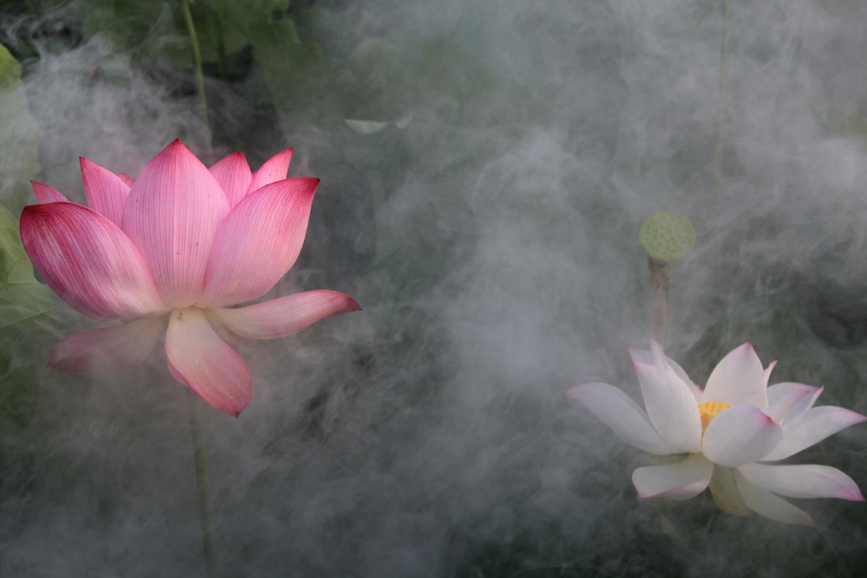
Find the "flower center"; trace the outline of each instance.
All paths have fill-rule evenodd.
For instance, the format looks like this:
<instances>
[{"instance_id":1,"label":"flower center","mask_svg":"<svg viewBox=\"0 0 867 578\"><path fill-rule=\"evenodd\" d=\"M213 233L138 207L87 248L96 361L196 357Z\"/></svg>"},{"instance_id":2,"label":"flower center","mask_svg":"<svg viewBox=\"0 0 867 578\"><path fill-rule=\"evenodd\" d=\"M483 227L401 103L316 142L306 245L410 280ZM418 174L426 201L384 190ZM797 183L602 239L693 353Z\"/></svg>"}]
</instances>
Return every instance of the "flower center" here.
<instances>
[{"instance_id":1,"label":"flower center","mask_svg":"<svg viewBox=\"0 0 867 578\"><path fill-rule=\"evenodd\" d=\"M729 403L714 401L709 401L698 404L702 425L702 434L703 434L711 421L722 411L730 407Z\"/></svg>"}]
</instances>

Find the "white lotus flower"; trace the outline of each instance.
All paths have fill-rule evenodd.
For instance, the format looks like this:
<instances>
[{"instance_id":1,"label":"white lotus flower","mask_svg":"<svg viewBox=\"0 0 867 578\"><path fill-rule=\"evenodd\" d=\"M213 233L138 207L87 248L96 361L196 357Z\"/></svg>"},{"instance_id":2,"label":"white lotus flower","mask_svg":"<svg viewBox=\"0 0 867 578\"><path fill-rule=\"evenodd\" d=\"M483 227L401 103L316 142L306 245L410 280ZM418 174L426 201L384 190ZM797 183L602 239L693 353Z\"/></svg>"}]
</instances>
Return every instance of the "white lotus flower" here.
<instances>
[{"instance_id":1,"label":"white lotus flower","mask_svg":"<svg viewBox=\"0 0 867 578\"><path fill-rule=\"evenodd\" d=\"M689 454L677 463L637 468L632 478L640 498L689 499L710 488L713 499L723 511L748 517L751 510L765 517L787 523L817 526L808 514L780 497L805 498L837 498L855 501L864 501L858 486L849 476L832 467L817 465L771 465L809 447L849 426L865 421L867 417L840 407L812 407L823 389L799 383L781 383L768 387L767 383L775 362L764 369L752 346L746 343L729 353L713 370L703 391L694 384L678 364L664 355L660 345L651 340L651 351L630 350L645 404L646 412L620 389L604 383L592 383L573 388L568 394L584 405L626 442L649 453L658 455Z\"/></svg>"}]
</instances>

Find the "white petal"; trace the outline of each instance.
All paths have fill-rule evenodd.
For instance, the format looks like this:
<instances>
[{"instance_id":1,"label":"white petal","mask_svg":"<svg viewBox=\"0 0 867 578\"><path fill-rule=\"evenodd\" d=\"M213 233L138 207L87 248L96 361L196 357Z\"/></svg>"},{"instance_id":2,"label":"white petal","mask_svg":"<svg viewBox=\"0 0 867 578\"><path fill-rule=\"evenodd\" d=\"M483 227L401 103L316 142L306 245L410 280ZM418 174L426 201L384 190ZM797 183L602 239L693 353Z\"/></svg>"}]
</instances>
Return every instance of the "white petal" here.
<instances>
[{"instance_id":1,"label":"white petal","mask_svg":"<svg viewBox=\"0 0 867 578\"><path fill-rule=\"evenodd\" d=\"M711 421L705 432L702 447L705 456L716 464L728 467L735 467L761 459L776 447L781 437L782 427L756 407L749 405L737 405L724 410Z\"/></svg>"},{"instance_id":2,"label":"white petal","mask_svg":"<svg viewBox=\"0 0 867 578\"><path fill-rule=\"evenodd\" d=\"M836 498L854 501L865 501L856 483L846 474L832 467L819 465L778 465L748 464L737 469L750 483L780 495L796 498Z\"/></svg>"},{"instance_id":3,"label":"white petal","mask_svg":"<svg viewBox=\"0 0 867 578\"><path fill-rule=\"evenodd\" d=\"M620 389L604 383L593 383L575 387L569 391L569 396L581 403L614 432L621 440L649 453L661 455L681 452L667 444L654 429L646 413Z\"/></svg>"},{"instance_id":4,"label":"white petal","mask_svg":"<svg viewBox=\"0 0 867 578\"><path fill-rule=\"evenodd\" d=\"M797 418L783 424L783 436L776 448L762 459L762 461L774 461L784 459L801 451L848 427L866 421L867 417L843 408L832 406L822 406L811 409Z\"/></svg>"},{"instance_id":5,"label":"white petal","mask_svg":"<svg viewBox=\"0 0 867 578\"><path fill-rule=\"evenodd\" d=\"M716 466L713 473L709 486L713 500L722 511L734 515L746 517L750 517L750 512L743 500L738 490L733 477L733 469L720 466Z\"/></svg>"},{"instance_id":6,"label":"white petal","mask_svg":"<svg viewBox=\"0 0 867 578\"><path fill-rule=\"evenodd\" d=\"M701 419L694 395L689 385L683 382L671 369L658 367L635 362L635 370L639 380L648 415L654 427L668 444L683 452L696 453L701 451Z\"/></svg>"},{"instance_id":7,"label":"white petal","mask_svg":"<svg viewBox=\"0 0 867 578\"><path fill-rule=\"evenodd\" d=\"M765 413L781 424L785 419L792 419L803 413L817 396L818 388L799 383L787 382L774 385L768 388L768 408Z\"/></svg>"},{"instance_id":8,"label":"white petal","mask_svg":"<svg viewBox=\"0 0 867 578\"><path fill-rule=\"evenodd\" d=\"M785 523L796 524L819 527L808 514L772 493L749 482L739 471L734 470L734 478L738 489L745 504L753 511L767 518Z\"/></svg>"},{"instance_id":9,"label":"white petal","mask_svg":"<svg viewBox=\"0 0 867 578\"><path fill-rule=\"evenodd\" d=\"M663 359L670 369L685 383L690 386L697 395L697 401L701 393L701 389L691 380L685 371L677 362L670 358L663 355ZM655 365L658 358L654 357L654 352L646 350L630 348L629 353L633 361L649 365ZM651 340L652 346L656 346L661 348L655 341Z\"/></svg>"},{"instance_id":10,"label":"white petal","mask_svg":"<svg viewBox=\"0 0 867 578\"><path fill-rule=\"evenodd\" d=\"M766 375L760 361L753 348L749 343L745 343L731 352L723 358L711 373L701 401L715 401L727 403L731 405L742 404L748 404L763 409L767 408Z\"/></svg>"},{"instance_id":11,"label":"white petal","mask_svg":"<svg viewBox=\"0 0 867 578\"><path fill-rule=\"evenodd\" d=\"M663 498L675 500L684 500L689 499L701 493L708 486L715 466L700 454L691 454L684 460L674 464L642 467L635 470L632 479L640 498L644 499L655 498Z\"/></svg>"}]
</instances>

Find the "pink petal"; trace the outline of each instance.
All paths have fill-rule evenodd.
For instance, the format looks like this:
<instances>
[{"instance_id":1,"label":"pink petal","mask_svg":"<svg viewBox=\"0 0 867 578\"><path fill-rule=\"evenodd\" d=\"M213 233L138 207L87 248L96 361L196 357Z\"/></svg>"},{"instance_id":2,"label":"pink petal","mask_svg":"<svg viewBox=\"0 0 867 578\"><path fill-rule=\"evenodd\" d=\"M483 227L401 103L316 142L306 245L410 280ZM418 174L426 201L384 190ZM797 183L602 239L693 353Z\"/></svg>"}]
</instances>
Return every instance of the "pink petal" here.
<instances>
[{"instance_id":1,"label":"pink petal","mask_svg":"<svg viewBox=\"0 0 867 578\"><path fill-rule=\"evenodd\" d=\"M210 256L205 277L205 295L198 305L209 308L237 304L261 297L292 267L300 252L306 232L313 196L320 180L307 178L285 180L271 184L249 195L233 209L218 230Z\"/></svg>"},{"instance_id":2,"label":"pink petal","mask_svg":"<svg viewBox=\"0 0 867 578\"><path fill-rule=\"evenodd\" d=\"M163 300L172 308L182 308L196 302L202 295L205 270L216 230L229 211L228 199L210 171L177 139L159 153L143 170L130 191L124 214L123 229L142 252L149 265Z\"/></svg>"},{"instance_id":3,"label":"pink petal","mask_svg":"<svg viewBox=\"0 0 867 578\"><path fill-rule=\"evenodd\" d=\"M246 195L252 178L252 174L248 163L244 155L238 151L221 160L211 167L210 170L223 189L228 199L231 208L237 205Z\"/></svg>"},{"instance_id":4,"label":"pink petal","mask_svg":"<svg viewBox=\"0 0 867 578\"><path fill-rule=\"evenodd\" d=\"M289 148L275 155L265 162L253 175L247 191L248 195L267 185L281 180L286 179L293 149Z\"/></svg>"},{"instance_id":5,"label":"pink petal","mask_svg":"<svg viewBox=\"0 0 867 578\"><path fill-rule=\"evenodd\" d=\"M250 401L252 394L252 377L247 366L238 353L219 337L210 326L203 311L197 307L172 311L167 332L165 348L171 372L175 378L188 386L206 401L216 408L237 417Z\"/></svg>"},{"instance_id":6,"label":"pink petal","mask_svg":"<svg viewBox=\"0 0 867 578\"><path fill-rule=\"evenodd\" d=\"M867 417L843 408L832 406L823 406L813 408L797 418L783 423L783 435L781 440L774 450L764 457L761 461L775 461L784 459L801 451L848 427L866 421Z\"/></svg>"},{"instance_id":7,"label":"pink petal","mask_svg":"<svg viewBox=\"0 0 867 578\"><path fill-rule=\"evenodd\" d=\"M760 361L753 348L749 343L745 343L731 352L723 358L711 373L702 397L702 402L713 401L728 403L732 405L747 404L763 409L768 407L766 388L767 377Z\"/></svg>"},{"instance_id":8,"label":"pink petal","mask_svg":"<svg viewBox=\"0 0 867 578\"><path fill-rule=\"evenodd\" d=\"M767 414L779 423L783 423L785 419L792 419L803 413L817 396L821 389L800 383L787 382L774 385L768 388L768 404Z\"/></svg>"},{"instance_id":9,"label":"pink petal","mask_svg":"<svg viewBox=\"0 0 867 578\"><path fill-rule=\"evenodd\" d=\"M808 514L770 492L751 483L735 469L734 478L738 489L744 502L749 509L767 518L785 523L819 527Z\"/></svg>"},{"instance_id":10,"label":"pink petal","mask_svg":"<svg viewBox=\"0 0 867 578\"><path fill-rule=\"evenodd\" d=\"M746 517L750 517L750 512L743 500L738 490L733 477L733 469L716 465L709 486L713 500L722 511L734 515Z\"/></svg>"},{"instance_id":11,"label":"pink petal","mask_svg":"<svg viewBox=\"0 0 867 578\"><path fill-rule=\"evenodd\" d=\"M649 453L660 455L679 453L681 451L666 443L653 427L646 413L620 389L604 383L592 383L572 388L568 395L582 404L617 435L623 441Z\"/></svg>"},{"instance_id":12,"label":"pink petal","mask_svg":"<svg viewBox=\"0 0 867 578\"><path fill-rule=\"evenodd\" d=\"M832 467L819 465L778 465L748 464L737 469L750 483L780 495L796 498L836 498L854 501L865 501L856 483L844 473Z\"/></svg>"},{"instance_id":13,"label":"pink petal","mask_svg":"<svg viewBox=\"0 0 867 578\"><path fill-rule=\"evenodd\" d=\"M296 333L325 318L340 313L362 310L360 306L350 295L328 290L315 290L286 296L265 302L237 309L217 309L213 310L222 323L232 331L242 337L254 339L274 339Z\"/></svg>"},{"instance_id":14,"label":"pink petal","mask_svg":"<svg viewBox=\"0 0 867 578\"><path fill-rule=\"evenodd\" d=\"M632 480L640 499L663 498L674 500L684 500L689 499L699 494L707 488L714 470L714 464L710 462L700 454L691 454L684 460L674 464L642 467L637 469L633 472Z\"/></svg>"},{"instance_id":15,"label":"pink petal","mask_svg":"<svg viewBox=\"0 0 867 578\"><path fill-rule=\"evenodd\" d=\"M130 190L130 186L112 172L90 161L84 157L80 157L80 163L83 185L89 208L98 212L120 227L122 226L124 209Z\"/></svg>"},{"instance_id":16,"label":"pink petal","mask_svg":"<svg viewBox=\"0 0 867 578\"><path fill-rule=\"evenodd\" d=\"M639 380L648 416L655 429L667 443L683 452L695 453L701 451L701 436L702 428L700 415L693 391L688 384L684 383L669 367L662 368L637 362L633 364Z\"/></svg>"},{"instance_id":17,"label":"pink petal","mask_svg":"<svg viewBox=\"0 0 867 578\"><path fill-rule=\"evenodd\" d=\"M119 326L97 329L76 333L65 339L54 347L49 357L49 365L69 375L80 377L107 378L119 376L129 371L144 361L153 350L166 329L166 317L144 317Z\"/></svg>"},{"instance_id":18,"label":"pink petal","mask_svg":"<svg viewBox=\"0 0 867 578\"><path fill-rule=\"evenodd\" d=\"M138 250L116 225L98 213L82 205L61 202L28 206L24 208L20 223L22 241L30 258L47 283L61 298L78 311L91 317L112 319L138 317L164 311L166 307L161 301L146 263Z\"/></svg>"},{"instance_id":19,"label":"pink petal","mask_svg":"<svg viewBox=\"0 0 867 578\"><path fill-rule=\"evenodd\" d=\"M38 203L69 202L65 196L52 187L36 181L30 181Z\"/></svg>"},{"instance_id":20,"label":"pink petal","mask_svg":"<svg viewBox=\"0 0 867 578\"><path fill-rule=\"evenodd\" d=\"M705 456L716 464L727 467L735 467L761 459L769 453L778 443L782 434L782 428L770 417L754 406L746 405L737 405L724 410L714 418L708 425L703 438L702 450Z\"/></svg>"},{"instance_id":21,"label":"pink petal","mask_svg":"<svg viewBox=\"0 0 867 578\"><path fill-rule=\"evenodd\" d=\"M127 186L131 188L135 181L132 177L125 173L118 173L117 175Z\"/></svg>"}]
</instances>

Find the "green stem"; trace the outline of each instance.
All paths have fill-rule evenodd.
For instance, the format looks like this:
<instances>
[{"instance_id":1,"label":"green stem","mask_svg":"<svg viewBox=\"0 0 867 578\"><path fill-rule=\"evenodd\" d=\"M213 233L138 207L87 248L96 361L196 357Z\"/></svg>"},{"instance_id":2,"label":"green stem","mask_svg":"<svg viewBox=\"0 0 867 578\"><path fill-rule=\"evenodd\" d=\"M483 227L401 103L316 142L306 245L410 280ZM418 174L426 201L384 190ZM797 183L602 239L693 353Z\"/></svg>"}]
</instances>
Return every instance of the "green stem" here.
<instances>
[{"instance_id":1,"label":"green stem","mask_svg":"<svg viewBox=\"0 0 867 578\"><path fill-rule=\"evenodd\" d=\"M206 145L208 154L210 152L211 142L208 118L208 108L204 85L204 80L200 47L198 42L197 35L190 7L189 0L181 0L182 7L188 31L191 41L193 52L196 85L200 104L200 116L207 132Z\"/></svg>"},{"instance_id":2,"label":"green stem","mask_svg":"<svg viewBox=\"0 0 867 578\"><path fill-rule=\"evenodd\" d=\"M203 552L208 578L217 578L217 567L213 517L210 500L210 490L207 459L200 408L201 403L197 395L188 389L187 394L187 402L190 419L197 487L199 496L199 504L203 537Z\"/></svg>"},{"instance_id":3,"label":"green stem","mask_svg":"<svg viewBox=\"0 0 867 578\"><path fill-rule=\"evenodd\" d=\"M718 200L722 182L724 130L725 107L727 84L727 70L729 47L729 0L722 0L722 9L723 31L721 46L720 77L719 82L719 92L716 125L717 131L715 153L714 184L715 196Z\"/></svg>"}]
</instances>

